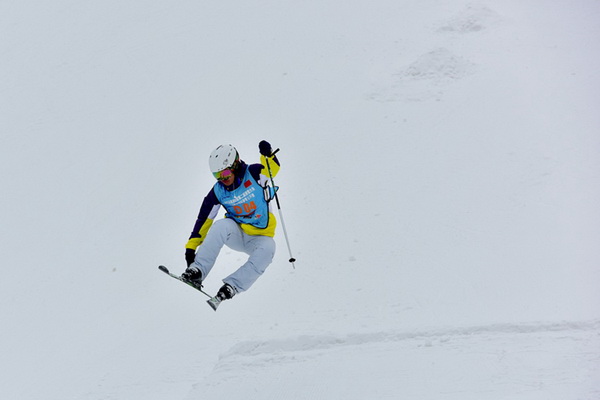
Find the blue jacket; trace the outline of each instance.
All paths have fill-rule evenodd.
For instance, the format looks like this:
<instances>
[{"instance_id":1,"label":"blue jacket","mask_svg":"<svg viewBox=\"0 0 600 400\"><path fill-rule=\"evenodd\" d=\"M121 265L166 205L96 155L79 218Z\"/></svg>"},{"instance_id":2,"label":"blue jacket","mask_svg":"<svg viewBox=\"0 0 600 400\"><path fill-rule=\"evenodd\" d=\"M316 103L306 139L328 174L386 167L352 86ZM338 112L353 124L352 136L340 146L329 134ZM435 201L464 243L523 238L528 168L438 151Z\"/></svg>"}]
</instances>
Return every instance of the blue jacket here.
<instances>
[{"instance_id":1,"label":"blue jacket","mask_svg":"<svg viewBox=\"0 0 600 400\"><path fill-rule=\"evenodd\" d=\"M269 180L267 170L266 157L261 156L261 163L248 165L241 160L236 173L234 183L227 187L220 181L216 183L204 199L202 204L192 232L185 247L194 250L201 245L222 205L226 210L225 218L231 218L238 223L245 233L251 235L261 235L273 237L275 235L276 219L272 212L270 212L269 205L262 192L252 198L254 204L232 201L231 196L227 196L226 192L241 194L246 191L241 188L248 184L248 176L255 180L249 184L265 188ZM269 158L269 164L272 176L276 175L280 168L279 160L275 156ZM252 210L259 210L260 218L252 218L257 215ZM240 211L234 207L242 207L242 212L237 212ZM246 210L243 209L246 203ZM230 201L225 201L228 197Z\"/></svg>"}]
</instances>

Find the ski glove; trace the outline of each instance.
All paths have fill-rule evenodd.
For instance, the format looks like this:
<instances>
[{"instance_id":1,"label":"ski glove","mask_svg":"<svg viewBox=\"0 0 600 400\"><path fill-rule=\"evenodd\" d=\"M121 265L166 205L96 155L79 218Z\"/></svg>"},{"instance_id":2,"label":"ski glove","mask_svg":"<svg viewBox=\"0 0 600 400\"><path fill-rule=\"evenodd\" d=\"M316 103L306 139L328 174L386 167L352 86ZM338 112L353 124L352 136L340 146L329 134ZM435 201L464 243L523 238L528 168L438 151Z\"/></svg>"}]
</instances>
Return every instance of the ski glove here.
<instances>
[{"instance_id":1,"label":"ski glove","mask_svg":"<svg viewBox=\"0 0 600 400\"><path fill-rule=\"evenodd\" d=\"M259 144L259 150L260 154L266 157L270 157L272 153L272 148L270 143L264 140L262 140Z\"/></svg>"},{"instance_id":2,"label":"ski glove","mask_svg":"<svg viewBox=\"0 0 600 400\"><path fill-rule=\"evenodd\" d=\"M187 264L188 267L194 262L195 258L195 251L192 249L186 249L185 257Z\"/></svg>"}]
</instances>

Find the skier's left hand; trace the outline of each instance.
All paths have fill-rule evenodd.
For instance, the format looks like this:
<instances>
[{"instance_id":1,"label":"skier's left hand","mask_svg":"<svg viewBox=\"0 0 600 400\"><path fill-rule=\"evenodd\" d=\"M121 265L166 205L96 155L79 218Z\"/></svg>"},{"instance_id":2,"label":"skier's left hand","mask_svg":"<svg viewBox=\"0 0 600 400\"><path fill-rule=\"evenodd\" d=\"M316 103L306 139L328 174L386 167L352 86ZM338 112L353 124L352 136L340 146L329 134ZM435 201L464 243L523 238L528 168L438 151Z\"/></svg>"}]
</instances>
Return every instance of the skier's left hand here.
<instances>
[{"instance_id":1,"label":"skier's left hand","mask_svg":"<svg viewBox=\"0 0 600 400\"><path fill-rule=\"evenodd\" d=\"M270 157L272 153L272 148L269 142L262 140L259 144L259 150L260 154L266 157Z\"/></svg>"},{"instance_id":2,"label":"skier's left hand","mask_svg":"<svg viewBox=\"0 0 600 400\"><path fill-rule=\"evenodd\" d=\"M186 262L188 267L193 263L195 259L195 255L196 255L194 250L189 248L187 249L186 250L185 256Z\"/></svg>"}]
</instances>

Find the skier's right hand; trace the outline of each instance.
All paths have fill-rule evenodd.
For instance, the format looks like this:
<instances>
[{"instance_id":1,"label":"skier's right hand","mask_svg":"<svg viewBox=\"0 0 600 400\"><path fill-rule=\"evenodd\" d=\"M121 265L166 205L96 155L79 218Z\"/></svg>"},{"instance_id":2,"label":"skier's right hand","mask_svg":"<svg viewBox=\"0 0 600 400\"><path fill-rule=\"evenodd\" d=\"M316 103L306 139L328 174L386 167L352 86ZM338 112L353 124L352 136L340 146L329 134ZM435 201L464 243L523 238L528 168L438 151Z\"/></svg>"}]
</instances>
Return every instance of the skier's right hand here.
<instances>
[{"instance_id":1,"label":"skier's right hand","mask_svg":"<svg viewBox=\"0 0 600 400\"><path fill-rule=\"evenodd\" d=\"M188 268L194 261L195 259L195 251L192 249L186 249L185 257Z\"/></svg>"}]
</instances>

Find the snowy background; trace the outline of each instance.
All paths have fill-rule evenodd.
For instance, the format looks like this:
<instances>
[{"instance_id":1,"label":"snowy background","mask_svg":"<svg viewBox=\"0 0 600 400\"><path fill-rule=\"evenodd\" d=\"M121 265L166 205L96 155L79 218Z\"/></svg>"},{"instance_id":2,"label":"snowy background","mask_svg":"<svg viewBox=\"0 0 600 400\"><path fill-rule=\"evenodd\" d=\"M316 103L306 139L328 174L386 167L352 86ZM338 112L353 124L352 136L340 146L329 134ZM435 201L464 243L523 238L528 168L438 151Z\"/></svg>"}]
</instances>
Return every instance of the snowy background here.
<instances>
[{"instance_id":1,"label":"snowy background","mask_svg":"<svg viewBox=\"0 0 600 400\"><path fill-rule=\"evenodd\" d=\"M596 0L517 1L385 0L355 1L162 1L0 0L0 125L2 278L0 282L0 398L21 400L206 399L220 397L254 399L471 399L598 400L600 393L600 2ZM247 162L256 162L261 138L281 149L280 198L297 266L292 270L281 228L275 261L253 288L212 312L202 295L157 271L159 263L178 273L184 270L184 247L203 198L213 183L206 158L218 144L233 143ZM204 286L215 293L224 277L245 260L242 255L225 249Z\"/></svg>"}]
</instances>

